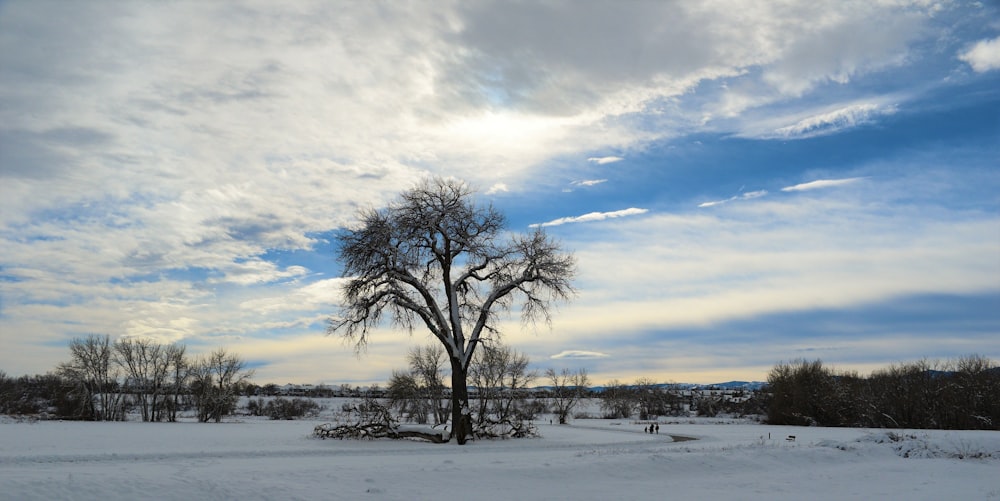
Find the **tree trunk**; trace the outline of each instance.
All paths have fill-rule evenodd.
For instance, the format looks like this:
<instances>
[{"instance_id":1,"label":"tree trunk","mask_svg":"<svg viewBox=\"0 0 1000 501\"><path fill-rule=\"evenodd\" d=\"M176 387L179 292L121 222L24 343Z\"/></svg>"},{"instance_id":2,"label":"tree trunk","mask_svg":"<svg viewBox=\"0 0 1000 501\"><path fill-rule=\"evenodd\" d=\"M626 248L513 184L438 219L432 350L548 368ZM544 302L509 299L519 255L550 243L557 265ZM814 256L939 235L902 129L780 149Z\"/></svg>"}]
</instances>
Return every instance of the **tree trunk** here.
<instances>
[{"instance_id":1,"label":"tree trunk","mask_svg":"<svg viewBox=\"0 0 1000 501\"><path fill-rule=\"evenodd\" d=\"M427 440L433 443L445 443L446 441L442 439L442 435L440 434L415 431L407 430L409 431L396 431L394 434L394 438L418 438Z\"/></svg>"},{"instance_id":2,"label":"tree trunk","mask_svg":"<svg viewBox=\"0 0 1000 501\"><path fill-rule=\"evenodd\" d=\"M470 411L468 402L467 373L460 360L455 358L451 358L452 374L452 432L456 439L459 445L464 445L468 436L471 432Z\"/></svg>"}]
</instances>

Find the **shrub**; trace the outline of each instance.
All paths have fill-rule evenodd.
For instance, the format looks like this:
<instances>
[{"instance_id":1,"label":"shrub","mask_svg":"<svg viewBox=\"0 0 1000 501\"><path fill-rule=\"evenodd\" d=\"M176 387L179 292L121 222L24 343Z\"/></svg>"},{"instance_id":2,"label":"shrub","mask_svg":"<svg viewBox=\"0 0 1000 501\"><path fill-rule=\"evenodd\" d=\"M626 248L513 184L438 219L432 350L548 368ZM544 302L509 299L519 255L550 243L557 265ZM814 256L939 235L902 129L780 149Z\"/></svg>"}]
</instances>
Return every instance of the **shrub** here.
<instances>
[{"instance_id":1,"label":"shrub","mask_svg":"<svg viewBox=\"0 0 1000 501\"><path fill-rule=\"evenodd\" d=\"M273 420L290 420L306 416L313 417L319 414L321 407L312 400L303 398L286 399L279 397L265 402L263 398L251 399L247 404L247 411L249 415L256 416L266 416Z\"/></svg>"}]
</instances>

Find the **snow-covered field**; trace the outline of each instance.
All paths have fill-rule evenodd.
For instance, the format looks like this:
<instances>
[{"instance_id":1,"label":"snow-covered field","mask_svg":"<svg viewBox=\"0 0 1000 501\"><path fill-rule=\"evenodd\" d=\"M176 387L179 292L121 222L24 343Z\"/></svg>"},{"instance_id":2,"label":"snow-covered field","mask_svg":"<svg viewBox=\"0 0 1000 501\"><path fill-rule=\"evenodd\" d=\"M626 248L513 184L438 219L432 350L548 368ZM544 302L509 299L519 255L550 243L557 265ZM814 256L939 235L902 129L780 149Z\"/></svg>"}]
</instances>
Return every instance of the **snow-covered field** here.
<instances>
[{"instance_id":1,"label":"snow-covered field","mask_svg":"<svg viewBox=\"0 0 1000 501\"><path fill-rule=\"evenodd\" d=\"M666 499L934 499L1000 499L1000 432L896 430L772 427L743 421L702 419L664 420L659 435L644 434L643 425L621 420L575 420L561 427L540 419L541 438L437 445L418 441L345 441L312 439L312 428L325 420L273 421L244 418L219 424L151 423L20 422L0 418L0 500L58 499L182 499L186 500L307 499L633 500ZM687 441L672 441L670 435L695 438Z\"/></svg>"}]
</instances>

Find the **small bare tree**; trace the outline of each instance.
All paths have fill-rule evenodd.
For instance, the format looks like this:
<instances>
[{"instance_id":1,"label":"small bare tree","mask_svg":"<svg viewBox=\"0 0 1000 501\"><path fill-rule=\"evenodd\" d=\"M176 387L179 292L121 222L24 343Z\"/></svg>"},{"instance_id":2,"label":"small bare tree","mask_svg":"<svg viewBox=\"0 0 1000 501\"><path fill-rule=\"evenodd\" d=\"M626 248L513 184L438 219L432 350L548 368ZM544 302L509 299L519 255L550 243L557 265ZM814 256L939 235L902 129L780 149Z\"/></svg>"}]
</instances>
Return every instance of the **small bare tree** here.
<instances>
[{"instance_id":1,"label":"small bare tree","mask_svg":"<svg viewBox=\"0 0 1000 501\"><path fill-rule=\"evenodd\" d=\"M476 435L484 437L516 437L534 435L533 425L524 421L521 409L528 385L538 376L535 372L527 370L530 362L528 357L503 344L497 344L493 346L486 345L478 352L470 368L469 380L477 387L479 394L475 423Z\"/></svg>"},{"instance_id":2,"label":"small bare tree","mask_svg":"<svg viewBox=\"0 0 1000 501\"><path fill-rule=\"evenodd\" d=\"M185 355L186 347L181 344L173 344L166 347L164 356L168 363L168 370L170 379L169 386L167 390L169 395L164 401L166 413L165 418L170 422L176 422L179 408L181 395L186 389L186 383L188 376L188 371L189 363Z\"/></svg>"},{"instance_id":3,"label":"small bare tree","mask_svg":"<svg viewBox=\"0 0 1000 501\"><path fill-rule=\"evenodd\" d=\"M235 409L238 399L240 387L251 379L254 371L246 368L246 362L237 355L228 353L225 349L218 349L191 365L189 372L192 380L191 388L198 410L198 418L200 422L206 422L210 420L220 423L223 417L232 413Z\"/></svg>"},{"instance_id":4,"label":"small bare tree","mask_svg":"<svg viewBox=\"0 0 1000 501\"><path fill-rule=\"evenodd\" d=\"M660 416L673 414L676 401L675 395L651 379L647 378L638 378L633 385L630 392L633 399L633 405L639 410L639 418L643 420L650 419L654 419Z\"/></svg>"},{"instance_id":5,"label":"small bare tree","mask_svg":"<svg viewBox=\"0 0 1000 501\"><path fill-rule=\"evenodd\" d=\"M394 370L387 385L386 394L389 409L396 409L398 418L411 420L424 425L428 420L429 410L427 406L427 401L423 398L421 385L413 372Z\"/></svg>"},{"instance_id":6,"label":"small bare tree","mask_svg":"<svg viewBox=\"0 0 1000 501\"><path fill-rule=\"evenodd\" d=\"M551 386L553 411L557 416L560 424L565 424L569 415L578 402L586 393L590 384L588 374L584 368L574 372L564 368L559 374L550 368L546 372L546 377L549 381Z\"/></svg>"},{"instance_id":7,"label":"small bare tree","mask_svg":"<svg viewBox=\"0 0 1000 501\"><path fill-rule=\"evenodd\" d=\"M446 399L443 372L443 367L446 362L444 350L438 345L431 345L424 347L412 348L407 356L409 371L393 371L386 391L390 407L397 409L400 417L406 416L410 420L423 424L428 423L428 416L432 416L435 425L447 422L448 408L442 404Z\"/></svg>"},{"instance_id":8,"label":"small bare tree","mask_svg":"<svg viewBox=\"0 0 1000 501\"><path fill-rule=\"evenodd\" d=\"M527 235L507 236L504 216L491 206L477 205L468 184L434 177L401 194L400 199L384 209L361 211L359 225L339 236L344 275L352 278L344 285L344 300L338 316L332 320L328 332L343 334L361 350L369 339L370 332L379 326L386 313L396 325L412 333L416 326L426 327L445 348L451 367L453 436L463 445L470 431L467 374L478 344L490 333L497 334L497 313L518 308L524 321L549 320L549 308L553 301L567 299L574 293L570 282L575 272L575 260L539 229Z\"/></svg>"},{"instance_id":9,"label":"small bare tree","mask_svg":"<svg viewBox=\"0 0 1000 501\"><path fill-rule=\"evenodd\" d=\"M422 397L431 413L435 425L446 423L448 419L448 406L443 402L446 400L444 378L444 368L447 361L447 356L442 346L438 345L428 345L428 346L412 348L408 356L408 362L412 372L419 382L419 396Z\"/></svg>"},{"instance_id":10,"label":"small bare tree","mask_svg":"<svg viewBox=\"0 0 1000 501\"><path fill-rule=\"evenodd\" d=\"M635 409L635 401L632 389L617 380L613 380L605 384L604 391L600 393L601 403L601 408L606 418L617 419L630 417Z\"/></svg>"}]
</instances>

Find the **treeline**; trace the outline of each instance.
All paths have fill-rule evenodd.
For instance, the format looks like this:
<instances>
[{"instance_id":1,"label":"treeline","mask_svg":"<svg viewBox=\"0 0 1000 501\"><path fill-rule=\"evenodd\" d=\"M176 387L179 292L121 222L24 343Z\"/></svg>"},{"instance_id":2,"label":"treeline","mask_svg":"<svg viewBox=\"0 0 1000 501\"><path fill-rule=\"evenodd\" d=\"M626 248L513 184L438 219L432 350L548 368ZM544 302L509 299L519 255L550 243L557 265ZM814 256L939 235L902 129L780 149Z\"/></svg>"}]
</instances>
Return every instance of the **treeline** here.
<instances>
[{"instance_id":1,"label":"treeline","mask_svg":"<svg viewBox=\"0 0 1000 501\"><path fill-rule=\"evenodd\" d=\"M240 395L248 384L253 372L239 356L219 349L205 356L193 359L186 356L186 346L177 344L160 344L148 339L125 338L112 342L108 335L92 335L70 341L70 360L59 365L53 373L12 378L0 371L0 414L37 416L64 419L103 421L120 421L133 412L141 416L142 421L176 421L179 410L196 410L199 422L218 421L235 411Z\"/></svg>"},{"instance_id":2,"label":"treeline","mask_svg":"<svg viewBox=\"0 0 1000 501\"><path fill-rule=\"evenodd\" d=\"M528 369L528 357L502 345L481 349L470 368L470 379L476 394L469 415L473 429L483 436L511 436L529 432L537 415L551 412L563 423L582 398L599 398L602 417L612 419L635 417L643 420L694 413L705 417L719 414L764 415L768 424L785 425L933 429L1000 429L1000 367L984 356L972 355L942 363L923 361L894 365L863 377L854 372L834 371L819 360L779 363L770 371L765 389L724 394L688 390L642 378L629 385L612 380L599 392L590 391L586 372L546 371L544 391L529 386L541 377ZM13 378L0 371L0 414L37 416L42 418L115 421L138 415L144 421L176 421L180 411L194 411L199 422L218 421L236 412L240 396L278 395L277 385L255 386L250 380L253 374L240 357L220 349L200 358L187 357L185 345L156 343L148 339L126 338L112 342L109 336L93 335L70 341L70 358L48 374ZM395 371L385 390L374 388L369 393L385 398L397 421L442 424L450 417L445 358L441 348L432 346L410 351L407 370ZM283 419L317 414L320 406L306 399L259 399L249 401L246 411L251 415ZM336 389L320 386L301 392L306 397L359 396L361 391L344 386Z\"/></svg>"},{"instance_id":3,"label":"treeline","mask_svg":"<svg viewBox=\"0 0 1000 501\"><path fill-rule=\"evenodd\" d=\"M821 361L800 360L776 365L768 376L769 403L767 407L767 423L773 424L887 428L943 429L1000 429L1000 368L987 358L976 354L940 364L924 361L895 365L864 377L852 372L836 372L824 366Z\"/></svg>"},{"instance_id":4,"label":"treeline","mask_svg":"<svg viewBox=\"0 0 1000 501\"><path fill-rule=\"evenodd\" d=\"M592 395L601 400L602 417L609 419L629 418L635 416L642 420L654 420L664 416L685 416L695 412L699 416L714 417L720 414L728 414L742 416L763 414L766 401L761 392L746 390L736 390L724 393L718 391L685 389L677 385L669 385L659 384L648 378L640 378L631 384L624 384L617 380L613 380L605 385L603 391Z\"/></svg>"}]
</instances>

